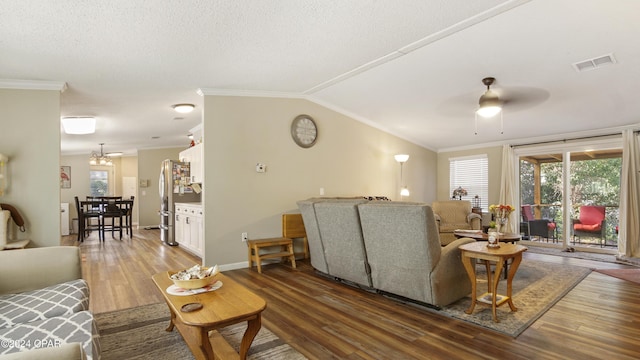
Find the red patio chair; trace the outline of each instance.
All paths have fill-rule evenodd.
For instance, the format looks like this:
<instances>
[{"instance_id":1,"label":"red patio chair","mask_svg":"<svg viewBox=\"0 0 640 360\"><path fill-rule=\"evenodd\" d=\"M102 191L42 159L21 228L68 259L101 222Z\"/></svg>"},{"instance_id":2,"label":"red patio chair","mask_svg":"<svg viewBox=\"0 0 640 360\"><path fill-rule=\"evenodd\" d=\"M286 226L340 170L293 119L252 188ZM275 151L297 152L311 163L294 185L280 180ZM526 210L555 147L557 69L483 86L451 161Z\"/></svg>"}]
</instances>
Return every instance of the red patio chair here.
<instances>
[{"instance_id":1,"label":"red patio chair","mask_svg":"<svg viewBox=\"0 0 640 360\"><path fill-rule=\"evenodd\" d=\"M590 236L600 238L602 247L604 246L606 241L605 236L605 206L588 206L587 205L579 207L579 219L573 219L573 242L581 242L580 236Z\"/></svg>"},{"instance_id":2,"label":"red patio chair","mask_svg":"<svg viewBox=\"0 0 640 360\"><path fill-rule=\"evenodd\" d=\"M551 238L553 242L557 242L556 229L557 227L555 221L548 219L535 219L532 209L532 205L522 205L521 210L523 219L523 223L521 227L526 236L532 237L533 236L537 236L541 239L543 238L547 241Z\"/></svg>"}]
</instances>

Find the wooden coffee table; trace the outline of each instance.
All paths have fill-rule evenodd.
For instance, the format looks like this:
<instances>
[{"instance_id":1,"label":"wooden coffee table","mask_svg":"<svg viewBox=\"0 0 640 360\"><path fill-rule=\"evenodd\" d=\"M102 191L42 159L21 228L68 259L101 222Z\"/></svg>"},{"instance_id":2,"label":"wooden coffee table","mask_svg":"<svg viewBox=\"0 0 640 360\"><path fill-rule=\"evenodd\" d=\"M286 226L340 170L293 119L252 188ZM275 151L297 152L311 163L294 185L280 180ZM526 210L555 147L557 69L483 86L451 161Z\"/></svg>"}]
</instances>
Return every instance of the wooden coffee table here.
<instances>
[{"instance_id":1,"label":"wooden coffee table","mask_svg":"<svg viewBox=\"0 0 640 360\"><path fill-rule=\"evenodd\" d=\"M477 302L486 303L492 305L493 322L499 322L497 315L497 308L507 302L513 312L518 311L512 300L512 281L522 259L522 253L528 249L525 246L507 243L502 243L499 248L488 248L485 242L466 243L459 247L463 264L466 270L472 285L472 290L471 295L472 300L470 306L465 312L468 314L472 314ZM488 291L480 296L476 296L477 285L475 267L475 262L471 259L478 259L483 261L486 267L487 277ZM500 278L500 274L504 265L511 258L511 265L508 272L507 283L507 295L498 295L497 290ZM495 273L491 273L491 262L495 262Z\"/></svg>"},{"instance_id":2,"label":"wooden coffee table","mask_svg":"<svg viewBox=\"0 0 640 360\"><path fill-rule=\"evenodd\" d=\"M170 279L167 271L153 275L152 279L162 294L169 308L171 315L171 321L167 331L172 331L175 325L189 347L196 359L246 359L251 344L261 327L261 313L266 307L266 302L261 298L223 274L216 275L216 280L222 281L222 287L214 291L194 295L180 296L168 294L166 290L173 283ZM239 353L236 352L216 330L242 321L247 321L247 328L242 339ZM191 312L181 312L182 306L191 303L199 303L203 305L201 309Z\"/></svg>"}]
</instances>

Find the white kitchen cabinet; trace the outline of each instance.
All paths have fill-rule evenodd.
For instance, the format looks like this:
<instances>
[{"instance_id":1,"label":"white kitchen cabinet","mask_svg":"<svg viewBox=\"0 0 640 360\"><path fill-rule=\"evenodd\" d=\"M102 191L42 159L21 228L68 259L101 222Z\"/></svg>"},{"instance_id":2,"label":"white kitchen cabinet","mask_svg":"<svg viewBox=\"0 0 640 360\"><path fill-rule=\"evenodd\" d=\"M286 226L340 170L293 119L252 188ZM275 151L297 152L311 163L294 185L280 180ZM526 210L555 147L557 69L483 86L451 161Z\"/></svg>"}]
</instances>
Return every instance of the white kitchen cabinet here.
<instances>
[{"instance_id":1,"label":"white kitchen cabinet","mask_svg":"<svg viewBox=\"0 0 640 360\"><path fill-rule=\"evenodd\" d=\"M177 243L181 245L184 244L184 238L183 233L184 225L185 209L183 205L177 203L175 204L174 221L174 238Z\"/></svg>"},{"instance_id":2,"label":"white kitchen cabinet","mask_svg":"<svg viewBox=\"0 0 640 360\"><path fill-rule=\"evenodd\" d=\"M188 162L190 165L190 183L202 183L204 170L203 169L203 144L201 143L194 146L184 150L180 152L179 157L180 161L184 162Z\"/></svg>"},{"instance_id":3,"label":"white kitchen cabinet","mask_svg":"<svg viewBox=\"0 0 640 360\"><path fill-rule=\"evenodd\" d=\"M202 257L203 253L203 245L204 241L202 236L203 232L202 225L203 227L203 215L202 206L198 203L176 203L175 208L175 238L179 245L196 255Z\"/></svg>"}]
</instances>

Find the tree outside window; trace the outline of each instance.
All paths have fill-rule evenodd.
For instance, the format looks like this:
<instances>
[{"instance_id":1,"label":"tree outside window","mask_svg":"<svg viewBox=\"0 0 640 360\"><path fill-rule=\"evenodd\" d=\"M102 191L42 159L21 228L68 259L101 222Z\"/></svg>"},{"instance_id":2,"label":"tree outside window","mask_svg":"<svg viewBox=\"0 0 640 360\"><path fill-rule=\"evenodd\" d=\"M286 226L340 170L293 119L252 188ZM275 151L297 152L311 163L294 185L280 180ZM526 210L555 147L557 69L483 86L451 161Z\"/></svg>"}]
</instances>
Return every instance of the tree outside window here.
<instances>
[{"instance_id":1,"label":"tree outside window","mask_svg":"<svg viewBox=\"0 0 640 360\"><path fill-rule=\"evenodd\" d=\"M91 196L107 196L109 187L108 180L108 171L104 170L90 170L90 192Z\"/></svg>"}]
</instances>

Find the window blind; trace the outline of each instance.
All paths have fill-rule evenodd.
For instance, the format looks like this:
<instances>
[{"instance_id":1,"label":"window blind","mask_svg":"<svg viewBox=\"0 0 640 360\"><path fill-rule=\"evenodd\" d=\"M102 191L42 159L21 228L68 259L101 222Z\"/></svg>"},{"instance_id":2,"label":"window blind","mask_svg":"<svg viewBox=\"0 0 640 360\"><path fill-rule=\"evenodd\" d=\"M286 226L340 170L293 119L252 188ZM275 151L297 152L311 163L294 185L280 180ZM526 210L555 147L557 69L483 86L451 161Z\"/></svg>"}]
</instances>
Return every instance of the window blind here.
<instances>
[{"instance_id":1,"label":"window blind","mask_svg":"<svg viewBox=\"0 0 640 360\"><path fill-rule=\"evenodd\" d=\"M473 199L477 194L480 198L481 206L484 212L488 211L488 158L486 154L464 157L450 158L450 189L449 193L451 197L455 188L461 187L467 191L467 195L462 197L462 200L467 200L473 203Z\"/></svg>"}]
</instances>

